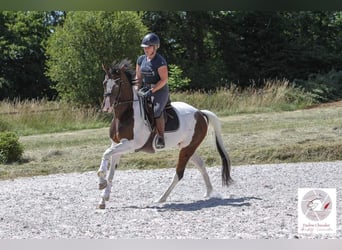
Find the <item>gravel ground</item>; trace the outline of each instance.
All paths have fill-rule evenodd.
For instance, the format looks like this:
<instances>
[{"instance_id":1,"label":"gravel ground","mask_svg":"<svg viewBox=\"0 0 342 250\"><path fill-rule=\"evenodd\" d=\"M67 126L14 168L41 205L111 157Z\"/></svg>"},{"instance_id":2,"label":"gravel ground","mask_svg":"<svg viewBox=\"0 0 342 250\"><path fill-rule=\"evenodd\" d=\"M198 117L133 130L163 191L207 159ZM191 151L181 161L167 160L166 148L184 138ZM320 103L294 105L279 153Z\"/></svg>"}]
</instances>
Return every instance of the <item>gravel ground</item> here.
<instances>
[{"instance_id":1,"label":"gravel ground","mask_svg":"<svg viewBox=\"0 0 342 250\"><path fill-rule=\"evenodd\" d=\"M153 203L165 190L173 177L174 169L116 171L112 195L105 210L97 210L96 206L100 196L95 172L64 174L0 181L0 239L24 239L28 238L59 239L71 238L76 239L104 239L108 238L117 239L272 239L315 238L323 239L342 238L342 213L341 209L342 199L342 161L335 162L303 163L268 165L235 166L232 170L232 176L235 182L229 188L221 187L220 167L208 168L208 172L216 192L220 194L217 198L204 199L205 186L199 172L193 168L186 169L184 178L173 191L165 204ZM298 188L336 188L337 196L337 233L305 235L297 233L298 221L297 209L298 203L297 198Z\"/></svg>"}]
</instances>

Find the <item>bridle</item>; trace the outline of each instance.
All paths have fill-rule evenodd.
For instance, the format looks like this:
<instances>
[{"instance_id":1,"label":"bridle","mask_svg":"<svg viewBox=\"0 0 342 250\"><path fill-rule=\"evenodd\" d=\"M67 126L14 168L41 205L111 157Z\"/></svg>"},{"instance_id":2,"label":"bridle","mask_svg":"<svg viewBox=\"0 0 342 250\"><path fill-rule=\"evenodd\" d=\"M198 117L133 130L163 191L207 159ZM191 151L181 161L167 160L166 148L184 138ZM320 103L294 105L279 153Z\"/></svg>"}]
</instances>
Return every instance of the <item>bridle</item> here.
<instances>
[{"instance_id":1,"label":"bridle","mask_svg":"<svg viewBox=\"0 0 342 250\"><path fill-rule=\"evenodd\" d=\"M118 90L116 95L115 95L113 104L114 108L120 105L131 103L136 101L138 101L133 99L131 100L120 100L121 90L123 84L125 84L125 83L121 78L120 76L112 80L116 83L114 84L118 83L117 85L119 89ZM112 94L112 92L108 92L106 90L106 93L104 93L104 97L110 97ZM108 72L107 75L110 80L112 75L112 74ZM106 80L106 85L108 81L109 80ZM112 89L110 90L112 91ZM113 86L114 88L114 85Z\"/></svg>"}]
</instances>

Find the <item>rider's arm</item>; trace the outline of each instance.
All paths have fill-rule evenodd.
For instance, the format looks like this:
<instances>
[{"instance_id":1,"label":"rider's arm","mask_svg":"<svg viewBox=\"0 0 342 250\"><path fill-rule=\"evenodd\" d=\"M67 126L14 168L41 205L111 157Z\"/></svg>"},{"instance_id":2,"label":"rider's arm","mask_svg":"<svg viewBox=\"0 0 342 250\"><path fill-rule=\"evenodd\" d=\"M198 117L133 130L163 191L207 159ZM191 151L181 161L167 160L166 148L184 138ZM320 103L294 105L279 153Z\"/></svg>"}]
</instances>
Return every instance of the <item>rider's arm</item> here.
<instances>
[{"instance_id":1,"label":"rider's arm","mask_svg":"<svg viewBox=\"0 0 342 250\"><path fill-rule=\"evenodd\" d=\"M160 79L152 89L152 93L154 93L165 86L167 84L168 80L168 69L166 65L164 65L158 68L158 73L160 77Z\"/></svg>"},{"instance_id":2,"label":"rider's arm","mask_svg":"<svg viewBox=\"0 0 342 250\"><path fill-rule=\"evenodd\" d=\"M141 87L142 81L140 69L140 67L137 63L136 66L136 75L135 80L136 84L138 87L139 88Z\"/></svg>"}]
</instances>

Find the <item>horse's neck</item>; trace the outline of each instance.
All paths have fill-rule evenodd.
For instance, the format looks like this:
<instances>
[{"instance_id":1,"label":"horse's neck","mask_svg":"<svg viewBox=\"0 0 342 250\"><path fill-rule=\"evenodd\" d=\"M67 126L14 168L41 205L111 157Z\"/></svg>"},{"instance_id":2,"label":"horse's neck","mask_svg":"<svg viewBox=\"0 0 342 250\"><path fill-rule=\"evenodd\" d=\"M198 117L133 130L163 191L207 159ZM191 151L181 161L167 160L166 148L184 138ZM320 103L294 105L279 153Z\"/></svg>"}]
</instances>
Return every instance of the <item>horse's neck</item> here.
<instances>
[{"instance_id":1,"label":"horse's neck","mask_svg":"<svg viewBox=\"0 0 342 250\"><path fill-rule=\"evenodd\" d=\"M138 101L138 86L137 85L133 85L132 88L133 97L133 101Z\"/></svg>"},{"instance_id":2,"label":"horse's neck","mask_svg":"<svg viewBox=\"0 0 342 250\"><path fill-rule=\"evenodd\" d=\"M134 110L134 105L138 100L137 89L133 86L128 86L130 87L126 87L121 90L121 96L119 99L119 104L115 107L114 111L115 115L116 118L120 119L128 110L133 108Z\"/></svg>"}]
</instances>

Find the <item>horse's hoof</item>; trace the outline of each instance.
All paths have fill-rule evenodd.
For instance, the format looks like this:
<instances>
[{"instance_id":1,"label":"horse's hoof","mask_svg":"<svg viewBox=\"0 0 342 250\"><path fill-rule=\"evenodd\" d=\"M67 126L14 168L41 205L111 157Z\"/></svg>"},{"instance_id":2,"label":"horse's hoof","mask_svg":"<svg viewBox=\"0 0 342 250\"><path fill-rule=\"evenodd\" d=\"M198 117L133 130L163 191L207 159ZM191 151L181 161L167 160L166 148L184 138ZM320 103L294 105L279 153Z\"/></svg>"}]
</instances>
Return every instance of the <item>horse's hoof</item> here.
<instances>
[{"instance_id":1,"label":"horse's hoof","mask_svg":"<svg viewBox=\"0 0 342 250\"><path fill-rule=\"evenodd\" d=\"M100 183L99 184L99 190L102 190L106 188L107 186L107 181L105 180L104 182Z\"/></svg>"},{"instance_id":2,"label":"horse's hoof","mask_svg":"<svg viewBox=\"0 0 342 250\"><path fill-rule=\"evenodd\" d=\"M99 209L105 209L105 204L100 204L96 207Z\"/></svg>"},{"instance_id":3,"label":"horse's hoof","mask_svg":"<svg viewBox=\"0 0 342 250\"><path fill-rule=\"evenodd\" d=\"M157 200L155 200L155 203L162 203L166 202L166 199L161 198Z\"/></svg>"},{"instance_id":4,"label":"horse's hoof","mask_svg":"<svg viewBox=\"0 0 342 250\"><path fill-rule=\"evenodd\" d=\"M101 178L105 178L106 174L104 171L98 171L97 174L97 176Z\"/></svg>"}]
</instances>

